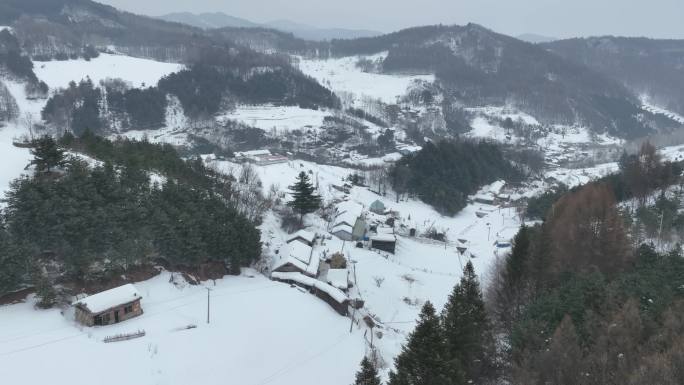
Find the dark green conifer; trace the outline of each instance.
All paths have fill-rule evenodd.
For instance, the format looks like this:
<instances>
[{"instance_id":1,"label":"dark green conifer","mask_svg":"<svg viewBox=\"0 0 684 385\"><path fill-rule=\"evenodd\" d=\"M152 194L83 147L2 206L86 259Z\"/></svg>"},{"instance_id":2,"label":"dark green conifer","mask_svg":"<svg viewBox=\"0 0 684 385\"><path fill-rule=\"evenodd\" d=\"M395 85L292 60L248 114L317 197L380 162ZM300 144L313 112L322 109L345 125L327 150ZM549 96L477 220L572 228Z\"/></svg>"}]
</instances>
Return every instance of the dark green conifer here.
<instances>
[{"instance_id":1,"label":"dark green conifer","mask_svg":"<svg viewBox=\"0 0 684 385\"><path fill-rule=\"evenodd\" d=\"M311 182L309 177L303 170L298 176L294 185L288 187L291 191L293 199L286 204L293 209L296 213L300 215L300 223L303 222L303 217L305 214L312 213L321 207L321 199L320 195L315 194L315 189Z\"/></svg>"},{"instance_id":2,"label":"dark green conifer","mask_svg":"<svg viewBox=\"0 0 684 385\"><path fill-rule=\"evenodd\" d=\"M389 385L454 385L462 383L460 368L453 363L448 362L448 355L439 318L436 314L435 309L430 302L426 302L422 310L416 327L409 337L400 354L395 360L395 370L390 373Z\"/></svg>"}]
</instances>

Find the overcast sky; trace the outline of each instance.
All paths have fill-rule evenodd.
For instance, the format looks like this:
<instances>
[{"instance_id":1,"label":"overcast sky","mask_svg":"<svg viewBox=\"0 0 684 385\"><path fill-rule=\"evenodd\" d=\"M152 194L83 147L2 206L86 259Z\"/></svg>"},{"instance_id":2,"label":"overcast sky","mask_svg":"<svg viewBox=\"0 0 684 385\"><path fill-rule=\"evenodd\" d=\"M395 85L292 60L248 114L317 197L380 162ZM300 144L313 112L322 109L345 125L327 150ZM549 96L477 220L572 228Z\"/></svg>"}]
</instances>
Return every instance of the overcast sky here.
<instances>
[{"instance_id":1,"label":"overcast sky","mask_svg":"<svg viewBox=\"0 0 684 385\"><path fill-rule=\"evenodd\" d=\"M410 0L188 0L96 0L129 11L155 16L167 13L185 11L194 13L219 11L256 22L265 22L277 19L285 19L322 27L339 27L359 29L369 29L388 32L411 26L442 23L447 24L465 24L469 22L476 22L496 31L512 35L532 33L561 38L566 37L611 34L629 36L643 36L663 38L684 38L684 0Z\"/></svg>"}]
</instances>

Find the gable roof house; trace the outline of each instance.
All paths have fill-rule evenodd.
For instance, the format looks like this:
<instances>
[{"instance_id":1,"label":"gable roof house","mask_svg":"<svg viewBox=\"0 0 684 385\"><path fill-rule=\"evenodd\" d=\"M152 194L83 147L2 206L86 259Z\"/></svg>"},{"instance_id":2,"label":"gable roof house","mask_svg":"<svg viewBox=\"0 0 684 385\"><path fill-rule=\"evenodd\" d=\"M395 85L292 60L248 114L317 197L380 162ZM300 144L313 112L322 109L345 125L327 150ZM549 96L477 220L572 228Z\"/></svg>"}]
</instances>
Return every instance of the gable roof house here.
<instances>
[{"instance_id":1,"label":"gable roof house","mask_svg":"<svg viewBox=\"0 0 684 385\"><path fill-rule=\"evenodd\" d=\"M359 240L364 237L366 229L366 224L362 215L364 207L357 203L348 201L339 204L336 208L336 213L331 233L341 239L348 241Z\"/></svg>"},{"instance_id":2,"label":"gable roof house","mask_svg":"<svg viewBox=\"0 0 684 385\"><path fill-rule=\"evenodd\" d=\"M313 246L315 238L316 238L316 234L306 230L300 230L288 236L287 242L288 244L296 241L301 242L310 246Z\"/></svg>"},{"instance_id":3,"label":"gable roof house","mask_svg":"<svg viewBox=\"0 0 684 385\"><path fill-rule=\"evenodd\" d=\"M108 290L77 300L72 303L75 309L75 319L80 323L87 326L97 326L108 325L121 322L143 314L143 312L140 302L142 298L136 288L133 284L127 284L122 286Z\"/></svg>"},{"instance_id":4,"label":"gable roof house","mask_svg":"<svg viewBox=\"0 0 684 385\"><path fill-rule=\"evenodd\" d=\"M316 277L318 274L320 259L319 255L314 252L314 248L302 242L294 241L288 244L288 254L275 262L272 271L285 273L296 272L312 277Z\"/></svg>"}]
</instances>

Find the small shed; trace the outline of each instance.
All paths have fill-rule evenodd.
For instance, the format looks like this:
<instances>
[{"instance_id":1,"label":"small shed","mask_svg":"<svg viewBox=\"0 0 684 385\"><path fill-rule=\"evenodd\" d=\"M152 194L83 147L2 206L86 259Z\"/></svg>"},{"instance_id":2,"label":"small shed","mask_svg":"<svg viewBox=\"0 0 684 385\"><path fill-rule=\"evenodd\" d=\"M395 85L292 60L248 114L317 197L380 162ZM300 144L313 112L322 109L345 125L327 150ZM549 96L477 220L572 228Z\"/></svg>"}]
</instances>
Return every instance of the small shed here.
<instances>
[{"instance_id":1,"label":"small shed","mask_svg":"<svg viewBox=\"0 0 684 385\"><path fill-rule=\"evenodd\" d=\"M388 252L394 254L396 247L396 236L392 234L377 234L370 237L371 244L371 248L380 250Z\"/></svg>"},{"instance_id":2,"label":"small shed","mask_svg":"<svg viewBox=\"0 0 684 385\"><path fill-rule=\"evenodd\" d=\"M378 214L384 214L386 210L386 206L379 200L377 200L372 203L371 204L369 208L371 212Z\"/></svg>"},{"instance_id":3,"label":"small shed","mask_svg":"<svg viewBox=\"0 0 684 385\"><path fill-rule=\"evenodd\" d=\"M136 288L133 284L127 284L122 286L105 291L83 298L72 303L75 309L75 317L77 321L86 326L97 326L108 325L121 322L143 314L143 312L140 302L142 298Z\"/></svg>"}]
</instances>

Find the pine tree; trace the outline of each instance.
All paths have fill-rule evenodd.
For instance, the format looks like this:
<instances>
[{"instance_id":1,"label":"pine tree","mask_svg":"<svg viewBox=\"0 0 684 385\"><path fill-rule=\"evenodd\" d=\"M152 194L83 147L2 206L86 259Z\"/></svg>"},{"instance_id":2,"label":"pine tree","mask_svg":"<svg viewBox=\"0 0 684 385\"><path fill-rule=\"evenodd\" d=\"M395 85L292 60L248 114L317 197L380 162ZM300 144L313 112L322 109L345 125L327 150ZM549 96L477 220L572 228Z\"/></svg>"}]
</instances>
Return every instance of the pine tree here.
<instances>
[{"instance_id":1,"label":"pine tree","mask_svg":"<svg viewBox=\"0 0 684 385\"><path fill-rule=\"evenodd\" d=\"M64 165L64 151L60 149L55 141L52 137L46 135L33 142L33 146L31 153L34 157L33 163L36 167L36 172L50 172L52 168Z\"/></svg>"},{"instance_id":2,"label":"pine tree","mask_svg":"<svg viewBox=\"0 0 684 385\"><path fill-rule=\"evenodd\" d=\"M304 172L300 172L294 185L288 187L291 191L291 195L293 196L293 200L287 203L288 206L292 207L295 212L300 215L300 223L303 223L303 215L316 211L321 205L321 197L314 193L315 189L312 184L308 175Z\"/></svg>"},{"instance_id":3,"label":"pine tree","mask_svg":"<svg viewBox=\"0 0 684 385\"><path fill-rule=\"evenodd\" d=\"M513 248L511 253L507 260L506 267L506 281L509 286L517 286L520 282L525 274L528 262L528 259L530 251L530 229L523 224L513 240Z\"/></svg>"},{"instance_id":4,"label":"pine tree","mask_svg":"<svg viewBox=\"0 0 684 385\"><path fill-rule=\"evenodd\" d=\"M442 314L442 318L449 361L459 363L465 372L467 380L478 383L488 369L490 370L493 341L479 282L470 260L465 267L460 283L455 286L454 290L450 296Z\"/></svg>"},{"instance_id":5,"label":"pine tree","mask_svg":"<svg viewBox=\"0 0 684 385\"><path fill-rule=\"evenodd\" d=\"M365 356L361 362L361 369L357 372L355 381L354 385L380 385L381 381L378 375L377 369L376 369L374 364Z\"/></svg>"},{"instance_id":6,"label":"pine tree","mask_svg":"<svg viewBox=\"0 0 684 385\"><path fill-rule=\"evenodd\" d=\"M395 360L395 371L391 372L389 385L451 385L462 384L459 367L448 362L447 351L439 318L436 314L435 309L431 303L427 301L422 310L416 327L409 337L400 354Z\"/></svg>"},{"instance_id":7,"label":"pine tree","mask_svg":"<svg viewBox=\"0 0 684 385\"><path fill-rule=\"evenodd\" d=\"M57 298L56 293L52 285L47 277L42 275L37 279L36 286L36 296L39 300L37 304L38 307L45 309L51 308L55 305Z\"/></svg>"}]
</instances>

